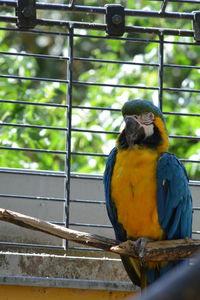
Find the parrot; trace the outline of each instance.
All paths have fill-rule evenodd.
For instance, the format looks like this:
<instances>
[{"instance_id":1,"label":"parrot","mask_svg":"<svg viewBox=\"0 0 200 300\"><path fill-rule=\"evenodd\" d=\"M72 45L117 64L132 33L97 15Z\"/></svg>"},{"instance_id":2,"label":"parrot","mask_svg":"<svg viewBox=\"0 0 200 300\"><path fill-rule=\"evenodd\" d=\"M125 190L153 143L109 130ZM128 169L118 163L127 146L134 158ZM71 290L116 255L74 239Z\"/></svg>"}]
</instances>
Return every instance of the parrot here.
<instances>
[{"instance_id":1,"label":"parrot","mask_svg":"<svg viewBox=\"0 0 200 300\"><path fill-rule=\"evenodd\" d=\"M192 232L192 198L189 186L189 180L185 168L175 155L168 151L168 135L165 120L163 114L159 108L149 101L140 99L127 101L122 107L122 113L125 124L124 128L118 136L115 147L111 151L107 159L106 165L103 178L106 206L108 215L114 230L117 241L121 243L128 240L139 241L139 244L144 246L146 242L150 241L171 240L176 239L191 238ZM143 289L152 283L180 262L181 261L142 262L138 259L126 256L121 256L121 259L127 273L132 282Z\"/></svg>"}]
</instances>

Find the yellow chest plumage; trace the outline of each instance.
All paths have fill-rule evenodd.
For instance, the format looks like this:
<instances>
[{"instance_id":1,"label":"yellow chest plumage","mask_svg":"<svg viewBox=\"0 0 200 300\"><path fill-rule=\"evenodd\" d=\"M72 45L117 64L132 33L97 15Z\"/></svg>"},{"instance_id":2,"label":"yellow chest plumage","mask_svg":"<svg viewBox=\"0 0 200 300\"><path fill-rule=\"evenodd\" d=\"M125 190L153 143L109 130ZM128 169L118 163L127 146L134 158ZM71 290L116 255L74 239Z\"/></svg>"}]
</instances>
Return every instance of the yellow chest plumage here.
<instances>
[{"instance_id":1,"label":"yellow chest plumage","mask_svg":"<svg viewBox=\"0 0 200 300\"><path fill-rule=\"evenodd\" d=\"M123 149L118 151L111 181L111 197L116 207L118 216L118 220L123 226L127 233L127 237L130 238L136 239L140 237L148 237L156 240L164 238L164 233L158 221L157 207L156 192L157 188L156 181L156 170L159 154L158 152L142 147L137 146L133 149Z\"/></svg>"}]
</instances>

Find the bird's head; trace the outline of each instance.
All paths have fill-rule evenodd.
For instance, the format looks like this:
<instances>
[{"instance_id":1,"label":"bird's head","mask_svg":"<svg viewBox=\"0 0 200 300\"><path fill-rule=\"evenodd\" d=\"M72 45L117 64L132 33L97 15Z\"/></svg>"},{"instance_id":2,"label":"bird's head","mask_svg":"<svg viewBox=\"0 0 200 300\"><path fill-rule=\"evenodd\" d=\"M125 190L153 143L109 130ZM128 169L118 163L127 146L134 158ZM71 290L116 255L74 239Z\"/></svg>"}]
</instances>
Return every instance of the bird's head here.
<instances>
[{"instance_id":1,"label":"bird's head","mask_svg":"<svg viewBox=\"0 0 200 300\"><path fill-rule=\"evenodd\" d=\"M168 135L166 130L165 121L162 113L159 108L154 105L150 102L145 100L133 100L125 103L122 108L122 113L126 124L124 129L120 135L118 139L118 147L123 149L124 148L134 148L136 145L141 146L145 146L153 149L157 149L159 152L163 152L167 150L168 146Z\"/></svg>"}]
</instances>

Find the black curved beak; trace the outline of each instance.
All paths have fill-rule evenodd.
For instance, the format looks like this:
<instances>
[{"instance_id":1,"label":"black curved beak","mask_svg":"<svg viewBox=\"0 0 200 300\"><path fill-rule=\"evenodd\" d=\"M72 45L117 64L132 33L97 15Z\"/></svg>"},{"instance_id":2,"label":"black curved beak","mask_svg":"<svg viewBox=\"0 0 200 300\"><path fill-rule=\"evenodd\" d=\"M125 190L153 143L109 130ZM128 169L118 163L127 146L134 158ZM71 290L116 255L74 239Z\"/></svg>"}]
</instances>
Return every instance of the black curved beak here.
<instances>
[{"instance_id":1,"label":"black curved beak","mask_svg":"<svg viewBox=\"0 0 200 300\"><path fill-rule=\"evenodd\" d=\"M138 143L144 139L145 135L143 127L141 127L141 126L137 121L130 117L126 117L125 120L126 125L125 130L126 139L128 144L130 148L133 148L136 143Z\"/></svg>"}]
</instances>

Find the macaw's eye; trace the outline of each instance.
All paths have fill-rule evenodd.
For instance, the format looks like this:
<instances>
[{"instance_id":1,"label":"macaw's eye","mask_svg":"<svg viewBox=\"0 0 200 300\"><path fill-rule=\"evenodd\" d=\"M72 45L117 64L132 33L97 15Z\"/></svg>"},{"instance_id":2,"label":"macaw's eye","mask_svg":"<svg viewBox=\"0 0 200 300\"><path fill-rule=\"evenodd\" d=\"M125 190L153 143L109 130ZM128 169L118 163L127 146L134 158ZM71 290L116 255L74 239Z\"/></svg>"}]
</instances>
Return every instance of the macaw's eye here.
<instances>
[{"instance_id":1,"label":"macaw's eye","mask_svg":"<svg viewBox=\"0 0 200 300\"><path fill-rule=\"evenodd\" d=\"M150 120L154 120L154 114L151 112L147 112L146 115L146 117Z\"/></svg>"},{"instance_id":2,"label":"macaw's eye","mask_svg":"<svg viewBox=\"0 0 200 300\"><path fill-rule=\"evenodd\" d=\"M148 125L153 123L154 119L154 114L151 112L147 112L145 113L140 116L140 120L142 124L144 124Z\"/></svg>"}]
</instances>

